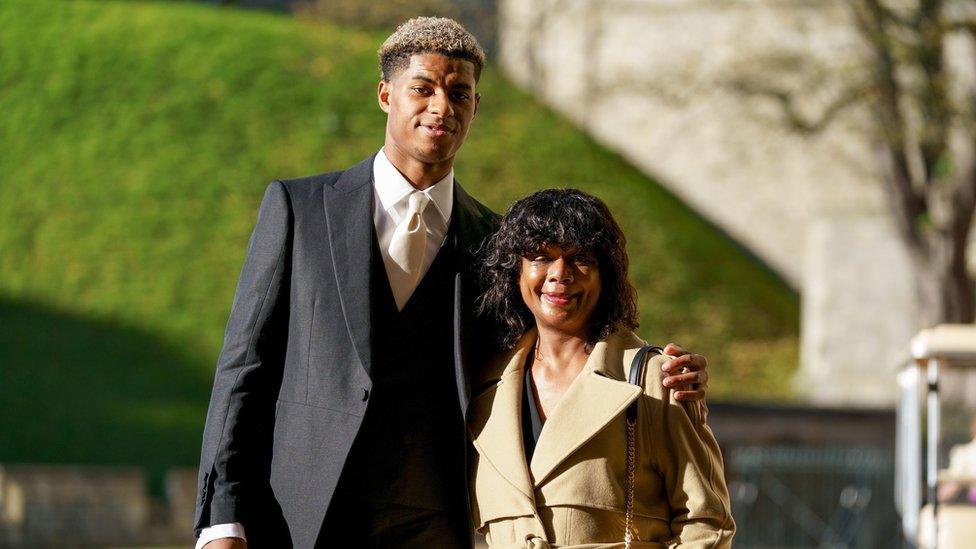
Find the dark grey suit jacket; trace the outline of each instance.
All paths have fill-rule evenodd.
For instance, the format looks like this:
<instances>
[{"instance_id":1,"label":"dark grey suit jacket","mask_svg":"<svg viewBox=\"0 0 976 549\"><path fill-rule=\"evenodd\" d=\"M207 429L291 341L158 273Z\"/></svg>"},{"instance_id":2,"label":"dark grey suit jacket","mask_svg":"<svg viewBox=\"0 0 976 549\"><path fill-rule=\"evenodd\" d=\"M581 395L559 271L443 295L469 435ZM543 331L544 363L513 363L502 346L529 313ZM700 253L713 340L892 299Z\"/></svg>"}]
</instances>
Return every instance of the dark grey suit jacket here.
<instances>
[{"instance_id":1,"label":"dark grey suit jacket","mask_svg":"<svg viewBox=\"0 0 976 549\"><path fill-rule=\"evenodd\" d=\"M372 157L345 171L270 184L266 191L241 274L218 363L203 439L195 528L236 521L243 524L251 547L313 547L350 449L362 422L371 389L369 265L372 246ZM455 241L447 243L457 251L454 286L443 289L454 294L454 360L459 400L466 415L475 360L484 356L487 328L472 313L477 290L471 253L495 229L498 217L455 184L453 216Z\"/></svg>"}]
</instances>

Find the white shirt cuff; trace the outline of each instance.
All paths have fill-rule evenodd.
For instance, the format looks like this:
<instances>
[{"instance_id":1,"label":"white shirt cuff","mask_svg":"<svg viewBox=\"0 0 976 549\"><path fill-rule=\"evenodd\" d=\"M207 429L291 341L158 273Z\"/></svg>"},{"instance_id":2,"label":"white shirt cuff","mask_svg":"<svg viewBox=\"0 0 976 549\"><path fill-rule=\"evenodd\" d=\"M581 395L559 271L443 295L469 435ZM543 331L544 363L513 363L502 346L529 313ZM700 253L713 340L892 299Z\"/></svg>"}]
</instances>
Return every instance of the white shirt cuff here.
<instances>
[{"instance_id":1,"label":"white shirt cuff","mask_svg":"<svg viewBox=\"0 0 976 549\"><path fill-rule=\"evenodd\" d=\"M239 538L246 541L242 524L238 523L229 523L225 524L219 524L207 527L202 530L195 546L195 549L201 549L209 542L217 539L226 538Z\"/></svg>"}]
</instances>

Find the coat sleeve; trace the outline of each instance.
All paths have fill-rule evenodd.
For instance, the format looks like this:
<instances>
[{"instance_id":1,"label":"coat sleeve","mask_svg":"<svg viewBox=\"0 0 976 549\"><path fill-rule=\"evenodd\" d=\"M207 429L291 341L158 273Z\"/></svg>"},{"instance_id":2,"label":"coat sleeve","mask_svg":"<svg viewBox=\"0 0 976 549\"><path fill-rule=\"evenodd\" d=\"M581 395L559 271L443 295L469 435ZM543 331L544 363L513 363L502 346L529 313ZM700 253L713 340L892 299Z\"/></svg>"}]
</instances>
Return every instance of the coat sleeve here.
<instances>
[{"instance_id":1,"label":"coat sleeve","mask_svg":"<svg viewBox=\"0 0 976 549\"><path fill-rule=\"evenodd\" d=\"M674 538L667 543L669 548L677 547L703 549L731 547L735 526L731 513L729 494L724 477L724 467L720 449L709 427L701 422L699 408L695 402L677 402L671 391L660 388L655 389L665 393L657 401L657 408L651 411L652 428L647 434L654 438L648 441L657 468L664 477L671 513L671 528Z\"/></svg>"},{"instance_id":2,"label":"coat sleeve","mask_svg":"<svg viewBox=\"0 0 976 549\"><path fill-rule=\"evenodd\" d=\"M194 528L198 532L209 525L227 523L247 523L249 514L267 485L276 397L281 381L287 336L290 268L293 216L286 189L281 182L275 181L268 186L261 205L256 225L251 236L226 329L223 345L218 361L204 430Z\"/></svg>"}]
</instances>

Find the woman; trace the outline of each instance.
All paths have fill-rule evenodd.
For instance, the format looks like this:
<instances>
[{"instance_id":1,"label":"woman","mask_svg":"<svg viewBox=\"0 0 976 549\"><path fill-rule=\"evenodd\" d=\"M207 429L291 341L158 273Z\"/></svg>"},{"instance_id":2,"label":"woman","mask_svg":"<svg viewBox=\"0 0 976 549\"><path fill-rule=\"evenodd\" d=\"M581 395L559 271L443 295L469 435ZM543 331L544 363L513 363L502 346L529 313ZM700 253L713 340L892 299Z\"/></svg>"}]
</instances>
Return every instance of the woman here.
<instances>
[{"instance_id":1,"label":"woman","mask_svg":"<svg viewBox=\"0 0 976 549\"><path fill-rule=\"evenodd\" d=\"M472 500L475 523L492 548L601 547L729 547L734 530L720 451L697 406L679 403L656 377L669 357L650 352L641 386L627 382L631 364L644 342L631 331L637 326L636 294L628 279L624 236L602 201L578 190L545 190L513 204L484 250L483 269L487 289L480 307L502 325L502 347L509 350L488 367L468 416L474 446ZM629 442L625 410L636 401L636 423Z\"/></svg>"}]
</instances>

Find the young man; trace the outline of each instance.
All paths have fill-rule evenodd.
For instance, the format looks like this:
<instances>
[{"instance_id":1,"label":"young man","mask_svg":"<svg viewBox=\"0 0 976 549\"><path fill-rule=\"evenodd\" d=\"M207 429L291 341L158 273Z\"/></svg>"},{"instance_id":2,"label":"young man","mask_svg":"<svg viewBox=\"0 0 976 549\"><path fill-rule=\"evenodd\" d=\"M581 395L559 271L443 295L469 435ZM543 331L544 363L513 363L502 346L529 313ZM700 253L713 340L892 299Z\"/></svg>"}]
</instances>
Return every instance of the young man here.
<instances>
[{"instance_id":1,"label":"young man","mask_svg":"<svg viewBox=\"0 0 976 549\"><path fill-rule=\"evenodd\" d=\"M385 144L376 155L346 170L289 181L274 181L267 189L247 253L220 356L204 434L195 525L200 535L198 547L461 547L472 546L466 491L466 443L464 421L477 362L496 353L489 330L473 313L477 290L472 252L495 227L498 216L469 196L453 179L453 161L478 110L477 84L485 57L474 37L451 19L419 18L405 22L381 47L378 103L387 116ZM702 388L684 393L687 398L702 399L706 378L704 358L673 347L673 370L693 370L673 377L673 382L699 382Z\"/></svg>"}]
</instances>

